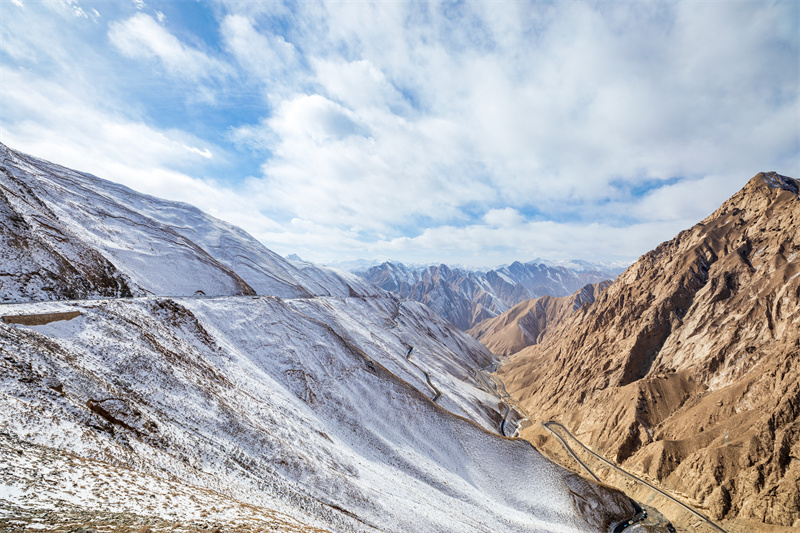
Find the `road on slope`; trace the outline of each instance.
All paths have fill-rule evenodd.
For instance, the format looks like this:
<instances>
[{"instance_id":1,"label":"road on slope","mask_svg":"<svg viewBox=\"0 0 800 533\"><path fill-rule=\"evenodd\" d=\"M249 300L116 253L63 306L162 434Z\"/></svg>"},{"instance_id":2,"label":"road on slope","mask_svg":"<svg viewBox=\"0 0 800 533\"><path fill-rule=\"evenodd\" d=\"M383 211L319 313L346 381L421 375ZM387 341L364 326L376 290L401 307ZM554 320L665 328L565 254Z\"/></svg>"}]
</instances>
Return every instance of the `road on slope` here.
<instances>
[{"instance_id":1,"label":"road on slope","mask_svg":"<svg viewBox=\"0 0 800 533\"><path fill-rule=\"evenodd\" d=\"M587 465L577 457L577 456L561 435L552 428L557 427L567 435L585 451L605 464L617 471L641 484L646 486L655 491L699 518L716 530L722 533L728 533L707 517L658 488L638 477L628 472L590 449L579 440L564 426L558 422L554 421L549 421L541 424L554 435L555 435L569 453L595 480L600 481ZM615 533L625 530L624 526L621 530L614 529Z\"/></svg>"},{"instance_id":2,"label":"road on slope","mask_svg":"<svg viewBox=\"0 0 800 533\"><path fill-rule=\"evenodd\" d=\"M427 384L429 388L433 391L434 395L432 399L433 403L438 403L438 401L442 395L441 391L432 383L429 373L423 370L411 360L411 355L414 350L414 346L410 346L407 351L405 356L407 360L421 372L424 376Z\"/></svg>"},{"instance_id":3,"label":"road on slope","mask_svg":"<svg viewBox=\"0 0 800 533\"><path fill-rule=\"evenodd\" d=\"M594 473L574 452L564 439L547 424L553 424L564 427L553 421L541 424L548 430L561 442L564 447L577 463L581 465L597 483L603 483ZM617 524L612 531L612 533L621 533L630 527L643 520L647 517L647 513L635 500L631 499L635 511L634 516L630 519ZM567 433L569 432L564 428Z\"/></svg>"},{"instance_id":4,"label":"road on slope","mask_svg":"<svg viewBox=\"0 0 800 533\"><path fill-rule=\"evenodd\" d=\"M497 379L496 383L499 383L499 388L502 388L502 394L495 385L494 389L499 395L502 402L506 407L500 426L500 434L505 437L510 436L506 434L505 429L509 415L510 415L512 408L510 403L505 400L510 397L510 396L503 382ZM484 372L496 372L499 364L495 362L481 371ZM518 428L515 428L511 435L512 437L516 435Z\"/></svg>"}]
</instances>

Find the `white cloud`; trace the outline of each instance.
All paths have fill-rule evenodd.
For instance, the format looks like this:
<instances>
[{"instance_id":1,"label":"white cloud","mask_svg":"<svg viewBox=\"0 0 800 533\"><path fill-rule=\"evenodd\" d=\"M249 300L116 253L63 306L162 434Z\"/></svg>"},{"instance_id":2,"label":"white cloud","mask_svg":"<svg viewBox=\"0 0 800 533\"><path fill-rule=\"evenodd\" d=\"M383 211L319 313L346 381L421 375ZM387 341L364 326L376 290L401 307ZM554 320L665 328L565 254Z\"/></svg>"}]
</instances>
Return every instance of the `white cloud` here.
<instances>
[{"instance_id":1,"label":"white cloud","mask_svg":"<svg viewBox=\"0 0 800 533\"><path fill-rule=\"evenodd\" d=\"M796 87L796 72L775 73L766 59L790 37L785 29L765 39L764 27L779 23L780 15L753 5L604 6L580 3L545 6L504 16L487 14L482 5L462 5L464 25L455 24L431 5L419 25L414 20L414 5L393 3L350 6L307 7L303 47L318 93L287 94L277 100L271 116L259 125L238 128L233 137L270 155L263 165L264 183L254 182L290 213L315 227L358 228L361 247L378 233L390 236L369 249L384 252L481 250L495 243L540 256L570 249L577 255L636 255L710 212L763 166L765 160L798 165L790 150L796 145L797 94L787 93L781 106L766 94L763 80L778 77L780 87ZM702 39L697 38L719 16L727 25ZM649 194L631 193L645 180L657 189ZM547 217L581 220L575 223L546 223ZM539 212L537 222L526 221L522 211ZM242 15L236 25L255 31ZM749 17L757 21L755 29L744 23ZM591 238L568 238L568 231ZM786 53L780 64L793 65ZM347 248L350 237L339 240Z\"/></svg>"},{"instance_id":2,"label":"white cloud","mask_svg":"<svg viewBox=\"0 0 800 533\"><path fill-rule=\"evenodd\" d=\"M12 3L17 6L21 8L24 8L24 4L23 4L22 0L11 0Z\"/></svg>"},{"instance_id":3,"label":"white cloud","mask_svg":"<svg viewBox=\"0 0 800 533\"><path fill-rule=\"evenodd\" d=\"M525 222L525 218L515 209L509 207L501 209L494 209L490 210L483 215L483 220L488 226L498 228L506 228L517 227Z\"/></svg>"},{"instance_id":4,"label":"white cloud","mask_svg":"<svg viewBox=\"0 0 800 533\"><path fill-rule=\"evenodd\" d=\"M236 138L253 146L263 145L273 156L264 166L265 182L259 184L265 191L264 196L299 217L316 223L392 234L403 219L413 222L416 217L424 216L439 222L461 217L458 205L468 202L482 202L493 194L491 189L472 180L462 181L468 170L456 156L461 152L455 146L459 141L458 129L445 121L423 119L411 123L383 109L358 113L318 95L299 95L282 103L271 118L257 128L248 127L235 131Z\"/></svg>"},{"instance_id":5,"label":"white cloud","mask_svg":"<svg viewBox=\"0 0 800 533\"><path fill-rule=\"evenodd\" d=\"M273 76L294 66L297 59L295 48L282 37L268 32L259 32L248 18L238 15L232 15L224 18L221 24L221 30L226 46L246 71L265 80L273 81Z\"/></svg>"},{"instance_id":6,"label":"white cloud","mask_svg":"<svg viewBox=\"0 0 800 533\"><path fill-rule=\"evenodd\" d=\"M230 1L214 8L220 27L182 42L179 19L141 13L109 24L108 38L124 56L146 60L120 73L98 67L104 48L93 43L75 49L56 23L39 25L17 13L34 12L32 4L1 21L4 53L19 65L41 66L39 82L31 72L19 88L4 78L3 109L27 98L17 118L4 121L2 133L32 152L80 168L125 181L147 174L149 191L197 203L218 215L225 213L280 251L320 260L341 255L377 255L470 263L469 256L496 263L529 257L633 257L705 216L761 169L800 176L797 4L786 2L555 3L323 2L291 4ZM153 89L143 85L141 100L121 88L155 63L163 67L189 110L152 109ZM213 181L190 180L189 173L211 174L232 156L224 143L234 143L238 159L259 158L248 169L261 168L259 176L237 176L230 189ZM14 27L36 27L35 39ZM155 127L149 115L176 128ZM132 99L105 104L107 95ZM68 4L55 4L64 19ZM83 70L75 66L80 57L87 57ZM229 138L215 135L222 126Z\"/></svg>"},{"instance_id":7,"label":"white cloud","mask_svg":"<svg viewBox=\"0 0 800 533\"><path fill-rule=\"evenodd\" d=\"M159 11L155 11L156 19L157 19L159 23L163 24L166 20L166 16L163 12Z\"/></svg>"},{"instance_id":8,"label":"white cloud","mask_svg":"<svg viewBox=\"0 0 800 533\"><path fill-rule=\"evenodd\" d=\"M187 46L147 14L139 13L124 21L110 23L108 36L116 48L125 55L132 58L157 58L170 74L191 79L212 78L226 75L228 71L227 65L197 49Z\"/></svg>"},{"instance_id":9,"label":"white cloud","mask_svg":"<svg viewBox=\"0 0 800 533\"><path fill-rule=\"evenodd\" d=\"M202 150L196 147L191 146L183 145L183 147L186 151L197 154L206 159L212 159L213 155L211 151L207 148L203 149Z\"/></svg>"},{"instance_id":10,"label":"white cloud","mask_svg":"<svg viewBox=\"0 0 800 533\"><path fill-rule=\"evenodd\" d=\"M209 146L198 139L178 131L163 131L129 119L114 110L93 108L81 100L82 95L51 82L43 82L28 72L12 71L2 66L0 73L5 83L3 97L4 107L9 110L0 131L2 142L15 149L112 180L150 194L189 202L199 206L221 210L219 199L230 195L221 187L193 178L177 169L195 167L212 158L213 154ZM92 132L91 136L84 135L86 131Z\"/></svg>"},{"instance_id":11,"label":"white cloud","mask_svg":"<svg viewBox=\"0 0 800 533\"><path fill-rule=\"evenodd\" d=\"M324 60L315 57L312 61L318 83L322 86L327 94L351 108L356 109L375 107L387 109L396 108L403 110L407 105L402 96L393 85L388 82L384 74L368 61L362 60L350 62Z\"/></svg>"},{"instance_id":12,"label":"white cloud","mask_svg":"<svg viewBox=\"0 0 800 533\"><path fill-rule=\"evenodd\" d=\"M624 227L617 227L598 223L580 224L539 221L523 223L508 227L494 227L478 224L461 227L443 226L428 229L414 237L403 237L376 244L373 248L376 253L391 257L408 257L410 261L429 262L445 257L451 262L482 267L490 267L516 260L529 260L536 257L544 257L556 260L567 260L577 258L589 260L630 260L664 240L672 237L684 227L671 221L664 223L642 223Z\"/></svg>"},{"instance_id":13,"label":"white cloud","mask_svg":"<svg viewBox=\"0 0 800 533\"><path fill-rule=\"evenodd\" d=\"M74 16L82 18L96 20L100 15L96 9L92 9L88 12L82 8L78 0L60 0L62 5L66 6Z\"/></svg>"}]
</instances>

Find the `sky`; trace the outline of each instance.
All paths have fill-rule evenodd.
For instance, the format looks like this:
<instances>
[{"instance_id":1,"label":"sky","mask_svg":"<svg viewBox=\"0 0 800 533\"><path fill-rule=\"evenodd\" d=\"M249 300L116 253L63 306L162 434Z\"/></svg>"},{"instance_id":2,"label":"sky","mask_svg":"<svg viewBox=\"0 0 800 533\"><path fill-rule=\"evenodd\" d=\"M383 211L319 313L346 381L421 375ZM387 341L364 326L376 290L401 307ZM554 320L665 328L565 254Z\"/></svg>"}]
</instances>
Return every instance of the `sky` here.
<instances>
[{"instance_id":1,"label":"sky","mask_svg":"<svg viewBox=\"0 0 800 533\"><path fill-rule=\"evenodd\" d=\"M545 2L501 1L309 1L0 0L0 141L11 148L120 183L155 196L187 202L243 228L277 253L323 263L360 259L491 266L535 259L629 262L707 216L760 170L800 178L800 4L794 1Z\"/></svg>"}]
</instances>

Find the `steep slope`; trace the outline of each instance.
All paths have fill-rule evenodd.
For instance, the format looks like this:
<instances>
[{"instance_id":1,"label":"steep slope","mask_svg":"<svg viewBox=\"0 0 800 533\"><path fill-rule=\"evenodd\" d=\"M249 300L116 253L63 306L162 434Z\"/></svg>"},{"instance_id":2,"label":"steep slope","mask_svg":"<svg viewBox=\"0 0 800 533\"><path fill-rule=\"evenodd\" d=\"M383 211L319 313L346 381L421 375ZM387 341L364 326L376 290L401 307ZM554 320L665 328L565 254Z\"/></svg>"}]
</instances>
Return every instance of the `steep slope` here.
<instances>
[{"instance_id":1,"label":"steep slope","mask_svg":"<svg viewBox=\"0 0 800 533\"><path fill-rule=\"evenodd\" d=\"M614 278L622 271L614 267L606 268L584 262L571 262L569 267L541 262L517 263L486 272L475 272L443 265L412 269L400 263L386 262L360 273L363 278L388 291L426 304L461 329L466 330L489 318L493 318L524 301L546 295L559 297L570 295L584 286Z\"/></svg>"},{"instance_id":2,"label":"steep slope","mask_svg":"<svg viewBox=\"0 0 800 533\"><path fill-rule=\"evenodd\" d=\"M316 267L300 269L268 249L241 229L214 218L191 206L147 196L113 183L16 152L0 144L0 211L3 216L0 239L17 253L5 257L0 269L0 301L24 301L33 300L106 296L155 295L188 296L198 293L205 295L250 295L261 294L291 297L318 295L348 296L352 293L369 294L376 290L352 274Z\"/></svg>"},{"instance_id":3,"label":"steep slope","mask_svg":"<svg viewBox=\"0 0 800 533\"><path fill-rule=\"evenodd\" d=\"M698 500L716 518L747 518L788 526L800 519L800 305L800 200L797 181L772 173L761 173L704 221L641 257L589 306L581 309L544 343L521 350L499 373L513 396L536 418L559 417L574 433L629 467L661 480L665 485Z\"/></svg>"},{"instance_id":4,"label":"steep slope","mask_svg":"<svg viewBox=\"0 0 800 533\"><path fill-rule=\"evenodd\" d=\"M95 178L4 149L2 191L7 199L3 237L40 253L31 262L16 248L0 248L3 300L0 325L0 453L19 456L0 472L0 524L49 511L49 521L81 508L98 516L117 511L132 523L201 521L210 515L231 530L265 517L279 529L380 532L605 531L634 514L632 503L618 491L587 482L546 460L527 443L497 435L509 411L476 371L497 362L484 347L418 302L404 301L345 273L282 260L239 230L189 207L148 197ZM102 265L105 275L86 279L82 294L70 285L71 272L93 272ZM151 292L178 292L186 296L140 296ZM56 464L68 465L64 476L53 473ZM253 296L259 290L277 293L269 296ZM85 294L102 299L75 300Z\"/></svg>"},{"instance_id":5,"label":"steep slope","mask_svg":"<svg viewBox=\"0 0 800 533\"><path fill-rule=\"evenodd\" d=\"M499 316L485 320L467 331L467 333L478 340L493 353L504 356L513 354L530 345L541 343L562 323L585 304L593 303L599 293L610 285L610 280L600 283L586 285L570 297L559 297L545 296L520 303Z\"/></svg>"},{"instance_id":6,"label":"steep slope","mask_svg":"<svg viewBox=\"0 0 800 533\"><path fill-rule=\"evenodd\" d=\"M500 418L486 416L497 401L471 384L467 365L480 367L492 359L466 337L456 339L473 350L454 354L437 338L444 332L451 338L464 335L395 300L238 298L216 299L142 299L89 301L69 304L17 304L6 306L5 313L29 315L75 309L81 316L38 326L0 324L0 429L30 441L98 460L224 494L240 502L288 514L307 524L343 531L596 531L632 514L628 501L619 494L584 482L548 462L524 441L505 440L470 421L451 415L443 406L494 429ZM420 369L427 367L443 394L441 407L431 401ZM404 358L408 341L413 342L419 363ZM396 312L398 327L382 331L375 322L389 322ZM447 367L451 377L433 373L434 366ZM578 511L584 499L599 509Z\"/></svg>"}]
</instances>

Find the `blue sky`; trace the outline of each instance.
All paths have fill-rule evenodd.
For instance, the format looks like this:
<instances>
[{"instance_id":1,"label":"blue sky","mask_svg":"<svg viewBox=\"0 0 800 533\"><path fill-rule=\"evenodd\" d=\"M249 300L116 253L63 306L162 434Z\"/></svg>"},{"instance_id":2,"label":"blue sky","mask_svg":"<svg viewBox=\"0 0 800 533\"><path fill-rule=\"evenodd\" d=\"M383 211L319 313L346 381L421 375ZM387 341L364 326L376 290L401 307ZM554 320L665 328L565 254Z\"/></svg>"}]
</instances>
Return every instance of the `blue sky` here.
<instances>
[{"instance_id":1,"label":"blue sky","mask_svg":"<svg viewBox=\"0 0 800 533\"><path fill-rule=\"evenodd\" d=\"M321 262L368 258L491 266L531 258L629 261L705 217L760 170L772 170L800 178L800 13L797 2L477 2L175 1L1 0L0 9L0 140L10 147L162 197L189 202L250 232L273 250Z\"/></svg>"}]
</instances>

